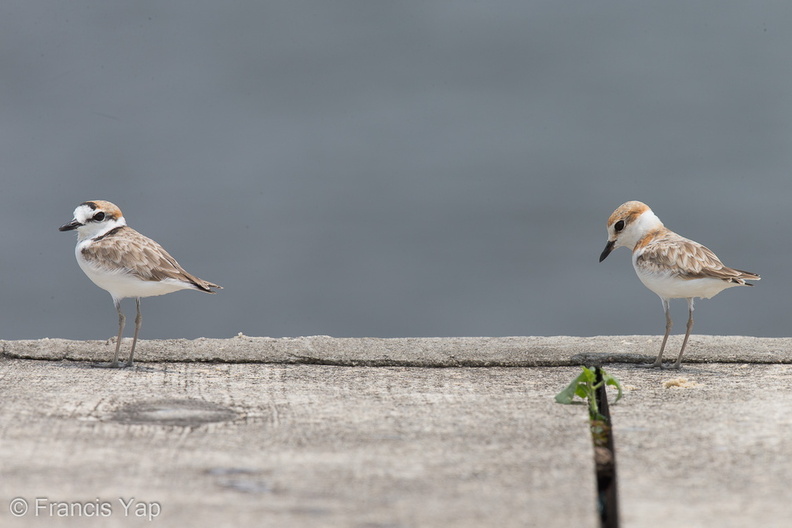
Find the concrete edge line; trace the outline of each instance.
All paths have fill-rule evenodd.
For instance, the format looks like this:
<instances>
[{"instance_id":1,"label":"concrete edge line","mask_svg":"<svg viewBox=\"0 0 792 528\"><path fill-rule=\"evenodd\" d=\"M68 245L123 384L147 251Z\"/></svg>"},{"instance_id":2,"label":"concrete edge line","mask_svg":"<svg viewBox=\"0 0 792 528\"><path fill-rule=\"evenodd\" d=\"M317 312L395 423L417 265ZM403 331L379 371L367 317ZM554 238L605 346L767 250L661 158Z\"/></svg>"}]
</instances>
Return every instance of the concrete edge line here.
<instances>
[{"instance_id":1,"label":"concrete edge line","mask_svg":"<svg viewBox=\"0 0 792 528\"><path fill-rule=\"evenodd\" d=\"M289 337L285 338L251 337L240 334L227 340L210 338L163 340L140 340L136 352L136 360L142 362L173 362L300 364L387 367L524 367L571 366L587 364L630 363L642 364L653 361L659 346L660 336L605 336L583 337L561 336L491 337L377 338L336 338L328 336ZM693 335L685 355L685 364L730 363L784 364L792 363L792 338L764 338L741 336L719 336ZM81 341L45 338L36 340L14 340L0 341L2 358L62 361L108 361L112 356L115 341ZM672 336L666 354L668 360L674 359L682 336ZM128 350L130 339L125 339L122 345L122 359Z\"/></svg>"}]
</instances>

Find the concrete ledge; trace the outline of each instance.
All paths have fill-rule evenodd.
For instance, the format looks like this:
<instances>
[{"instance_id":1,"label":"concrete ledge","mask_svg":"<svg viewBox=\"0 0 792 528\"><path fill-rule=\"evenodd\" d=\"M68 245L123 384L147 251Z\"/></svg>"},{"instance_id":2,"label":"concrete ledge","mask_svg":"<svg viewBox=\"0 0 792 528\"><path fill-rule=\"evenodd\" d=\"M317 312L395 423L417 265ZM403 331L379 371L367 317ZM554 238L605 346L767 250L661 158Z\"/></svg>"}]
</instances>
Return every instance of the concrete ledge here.
<instances>
[{"instance_id":1,"label":"concrete ledge","mask_svg":"<svg viewBox=\"0 0 792 528\"><path fill-rule=\"evenodd\" d=\"M463 337L441 338L336 338L325 336L285 338L252 337L240 335L228 339L162 340L140 340L136 352L136 360L143 362L202 362L225 363L302 364L353 366L458 367L529 367L619 363L647 363L653 361L659 349L661 336L531 337ZM690 339L684 360L685 364L708 363L734 363L785 364L792 363L792 338L764 338L737 336L716 336L694 335ZM13 359L68 360L75 361L109 361L115 348L114 339L103 341L78 341L46 338L37 340L0 341L1 357ZM666 360L674 359L681 344L681 336L672 336L667 347ZM131 340L126 338L122 346L121 358L126 356Z\"/></svg>"}]
</instances>

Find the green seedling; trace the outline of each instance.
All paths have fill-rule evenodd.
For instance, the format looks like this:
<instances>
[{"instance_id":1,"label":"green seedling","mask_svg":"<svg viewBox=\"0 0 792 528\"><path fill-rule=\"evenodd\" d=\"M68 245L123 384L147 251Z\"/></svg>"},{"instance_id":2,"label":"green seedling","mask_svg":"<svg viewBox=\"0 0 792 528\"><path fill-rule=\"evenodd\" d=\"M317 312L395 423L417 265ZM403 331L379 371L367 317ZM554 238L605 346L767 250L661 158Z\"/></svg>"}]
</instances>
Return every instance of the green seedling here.
<instances>
[{"instance_id":1,"label":"green seedling","mask_svg":"<svg viewBox=\"0 0 792 528\"><path fill-rule=\"evenodd\" d=\"M618 380L601 369L602 379L600 383L596 383L596 370L588 368L584 366L583 371L569 386L555 396L556 402L563 404L573 404L576 395L588 402L590 418L593 420L601 421L605 419L599 412L596 395L596 390L600 388L603 384L616 387L618 393L614 403L618 401L622 396L622 388Z\"/></svg>"},{"instance_id":2,"label":"green seedling","mask_svg":"<svg viewBox=\"0 0 792 528\"><path fill-rule=\"evenodd\" d=\"M593 448L597 485L597 502L600 519L600 526L605 527L618 526L618 504L616 482L616 463L612 430L609 417L600 414L597 393L603 396L602 401L607 413L607 398L604 393L608 385L614 386L618 392L614 404L622 397L622 388L618 380L601 369L584 367L581 374L576 377L569 386L555 396L556 403L573 404L577 396L587 401L589 413L589 425Z\"/></svg>"}]
</instances>

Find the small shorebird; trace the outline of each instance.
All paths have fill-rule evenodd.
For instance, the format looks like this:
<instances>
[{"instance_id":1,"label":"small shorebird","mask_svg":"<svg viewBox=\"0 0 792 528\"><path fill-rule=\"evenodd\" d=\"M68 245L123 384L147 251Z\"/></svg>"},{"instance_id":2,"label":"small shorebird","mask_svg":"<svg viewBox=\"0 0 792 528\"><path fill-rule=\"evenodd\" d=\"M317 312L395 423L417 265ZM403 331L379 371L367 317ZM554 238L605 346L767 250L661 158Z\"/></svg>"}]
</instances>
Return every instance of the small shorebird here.
<instances>
[{"instance_id":1,"label":"small shorebird","mask_svg":"<svg viewBox=\"0 0 792 528\"><path fill-rule=\"evenodd\" d=\"M184 270L173 257L164 250L158 243L127 226L121 211L117 206L107 201L95 200L82 203L75 209L73 221L60 227L60 231L77 230L78 238L75 253L79 265L84 272L96 285L110 293L118 314L119 328L113 361L107 367L120 367L118 359L125 319L119 302L125 298L135 298L137 311L133 341L126 367L132 366L135 347L142 320L140 308L140 298L161 295L184 289L191 289L209 293L217 293L210 289L222 287L194 276Z\"/></svg>"},{"instance_id":2,"label":"small shorebird","mask_svg":"<svg viewBox=\"0 0 792 528\"><path fill-rule=\"evenodd\" d=\"M686 298L688 303L689 315L686 332L678 358L672 368L679 369L693 324L694 297L710 298L725 289L736 286L753 286L745 280L760 280L760 275L726 267L711 250L696 242L683 237L666 228L648 206L638 201L629 201L617 208L607 221L608 243L599 258L600 263L616 248L624 246L632 249L632 265L643 284L661 298L666 318L665 334L657 357L652 367L662 367L662 356L672 325L669 308L669 300L673 298Z\"/></svg>"}]
</instances>

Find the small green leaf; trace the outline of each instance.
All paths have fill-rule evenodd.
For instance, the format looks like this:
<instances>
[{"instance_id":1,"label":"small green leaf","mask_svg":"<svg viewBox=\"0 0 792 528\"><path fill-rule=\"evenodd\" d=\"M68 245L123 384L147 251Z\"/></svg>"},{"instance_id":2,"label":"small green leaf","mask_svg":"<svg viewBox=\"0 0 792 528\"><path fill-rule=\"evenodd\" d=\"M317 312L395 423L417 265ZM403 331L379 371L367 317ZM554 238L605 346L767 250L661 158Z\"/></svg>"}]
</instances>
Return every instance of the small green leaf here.
<instances>
[{"instance_id":1,"label":"small green leaf","mask_svg":"<svg viewBox=\"0 0 792 528\"><path fill-rule=\"evenodd\" d=\"M596 373L595 369L590 369L584 366L582 368L583 372L579 378L582 378L581 381L590 384L594 384L596 380Z\"/></svg>"},{"instance_id":2,"label":"small green leaf","mask_svg":"<svg viewBox=\"0 0 792 528\"><path fill-rule=\"evenodd\" d=\"M603 381L605 382L606 386L610 385L616 387L617 391L617 396L613 403L618 402L621 398L623 394L622 388L618 380L613 376L609 374L602 370Z\"/></svg>"},{"instance_id":3,"label":"small green leaf","mask_svg":"<svg viewBox=\"0 0 792 528\"><path fill-rule=\"evenodd\" d=\"M558 403L565 404L569 404L573 403L574 397L577 393L580 397L580 394L578 393L580 382L586 383L583 380L584 374L581 374L572 381L569 386L556 395L555 400ZM581 397L585 398L585 395L581 396Z\"/></svg>"}]
</instances>

